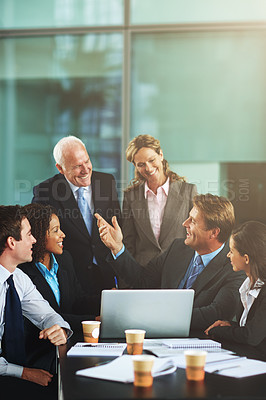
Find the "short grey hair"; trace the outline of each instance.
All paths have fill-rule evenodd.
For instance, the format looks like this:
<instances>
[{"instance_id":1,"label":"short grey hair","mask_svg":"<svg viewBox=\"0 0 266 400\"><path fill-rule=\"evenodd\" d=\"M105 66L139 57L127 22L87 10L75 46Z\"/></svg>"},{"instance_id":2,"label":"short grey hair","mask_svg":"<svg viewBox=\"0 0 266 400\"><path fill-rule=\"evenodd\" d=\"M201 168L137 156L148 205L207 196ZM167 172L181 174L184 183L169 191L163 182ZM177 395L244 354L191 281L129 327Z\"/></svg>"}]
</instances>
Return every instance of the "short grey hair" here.
<instances>
[{"instance_id":1,"label":"short grey hair","mask_svg":"<svg viewBox=\"0 0 266 400\"><path fill-rule=\"evenodd\" d=\"M64 148L72 144L79 144L83 146L86 148L85 144L78 138L74 136L70 135L66 137L64 137L58 141L53 150L53 156L55 160L55 162L61 166L64 165L64 159L63 152Z\"/></svg>"}]
</instances>

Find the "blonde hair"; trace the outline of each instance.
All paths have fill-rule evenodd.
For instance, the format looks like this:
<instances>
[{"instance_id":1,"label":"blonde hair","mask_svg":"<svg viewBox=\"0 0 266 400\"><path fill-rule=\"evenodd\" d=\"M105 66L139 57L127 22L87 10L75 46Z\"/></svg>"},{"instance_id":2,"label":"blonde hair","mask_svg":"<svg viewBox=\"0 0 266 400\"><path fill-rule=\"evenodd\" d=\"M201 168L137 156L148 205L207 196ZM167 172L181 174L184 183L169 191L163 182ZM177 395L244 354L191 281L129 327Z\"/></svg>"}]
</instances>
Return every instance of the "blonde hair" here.
<instances>
[{"instance_id":1,"label":"blonde hair","mask_svg":"<svg viewBox=\"0 0 266 400\"><path fill-rule=\"evenodd\" d=\"M215 228L219 228L220 232L217 238L220 243L226 242L231 234L233 227L234 229L235 220L234 209L232 204L227 198L220 196L213 195L209 193L194 196L193 200L193 204L197 209L201 211L204 219L207 230L210 230Z\"/></svg>"},{"instance_id":2,"label":"blonde hair","mask_svg":"<svg viewBox=\"0 0 266 400\"><path fill-rule=\"evenodd\" d=\"M150 135L146 134L144 135L140 135L131 140L126 150L126 156L127 160L135 165L134 160L136 153L142 148L149 148L153 150L158 154L160 154L161 148L159 140ZM167 160L163 159L162 164L163 162L163 169L164 175L170 179L170 182L181 180L181 181L185 181L185 178L180 176L174 172L170 170ZM145 181L145 179L138 171L135 166L135 176L128 186L125 191L129 191L133 188L138 187L141 183Z\"/></svg>"}]
</instances>

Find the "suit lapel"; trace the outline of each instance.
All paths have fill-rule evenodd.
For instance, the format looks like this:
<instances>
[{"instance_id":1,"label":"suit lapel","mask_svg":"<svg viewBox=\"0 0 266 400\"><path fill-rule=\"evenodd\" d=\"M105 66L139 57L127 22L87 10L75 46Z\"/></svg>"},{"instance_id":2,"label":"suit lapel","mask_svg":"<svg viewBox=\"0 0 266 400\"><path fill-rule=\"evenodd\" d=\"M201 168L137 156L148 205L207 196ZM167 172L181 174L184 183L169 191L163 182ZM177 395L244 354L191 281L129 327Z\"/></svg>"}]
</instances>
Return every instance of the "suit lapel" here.
<instances>
[{"instance_id":1,"label":"suit lapel","mask_svg":"<svg viewBox=\"0 0 266 400\"><path fill-rule=\"evenodd\" d=\"M99 212L103 217L105 214L105 210L106 210L109 198L105 196L102 195L101 191L101 187L104 183L99 180L101 179L97 179L95 174L96 173L92 172L91 184L92 190L92 199L94 207L94 212ZM98 236L98 233L97 220L93 215L92 228L92 237L96 231ZM98 211L101 210L100 212Z\"/></svg>"},{"instance_id":2,"label":"suit lapel","mask_svg":"<svg viewBox=\"0 0 266 400\"><path fill-rule=\"evenodd\" d=\"M259 294L257 298L256 297L249 311L247 316L247 320L251 319L254 315L258 306L263 298L265 298L266 294L266 285L264 284L261 289ZM239 321L241 317L244 310L244 308L241 301L241 312L238 313L239 319L238 319Z\"/></svg>"},{"instance_id":3,"label":"suit lapel","mask_svg":"<svg viewBox=\"0 0 266 400\"><path fill-rule=\"evenodd\" d=\"M178 266L178 276L174 275L174 271L175 271L173 268L173 278L172 276L173 282L173 288L178 288L179 285L181 281L184 277L190 264L192 258L194 254L194 250L189 247L190 246L185 245L184 251L182 255L182 264L181 262Z\"/></svg>"},{"instance_id":4,"label":"suit lapel","mask_svg":"<svg viewBox=\"0 0 266 400\"><path fill-rule=\"evenodd\" d=\"M168 265L167 272L164 273L162 279L162 288L177 289L181 281L184 277L191 260L195 251L188 246L184 245L183 247L173 251L169 256L168 254L168 260L166 264Z\"/></svg>"},{"instance_id":5,"label":"suit lapel","mask_svg":"<svg viewBox=\"0 0 266 400\"><path fill-rule=\"evenodd\" d=\"M226 262L226 256L229 250L228 243L226 243L224 247L209 263L204 269L200 275L197 278L192 287L195 291L195 297L197 292L200 292L203 288L205 286L218 274L220 273L222 269Z\"/></svg>"},{"instance_id":6,"label":"suit lapel","mask_svg":"<svg viewBox=\"0 0 266 400\"><path fill-rule=\"evenodd\" d=\"M63 175L60 175L58 182L58 191L59 201L61 205L63 212L63 218L67 217L71 222L82 234L88 236L90 239L90 236L76 201L72 191L68 183Z\"/></svg>"},{"instance_id":7,"label":"suit lapel","mask_svg":"<svg viewBox=\"0 0 266 400\"><path fill-rule=\"evenodd\" d=\"M161 243L165 240L168 235L169 237L169 232L171 231L174 224L176 224L176 220L173 216L173 210L175 211L174 212L178 213L178 211L181 206L183 199L180 195L180 191L182 183L182 182L177 181L175 182L170 183L169 187L169 191L165 208L163 216L161 228L160 232L159 243Z\"/></svg>"},{"instance_id":8,"label":"suit lapel","mask_svg":"<svg viewBox=\"0 0 266 400\"><path fill-rule=\"evenodd\" d=\"M62 267L59 266L57 275L59 284L60 294L60 307L63 311L67 302L68 304L68 300L70 295L69 290L67 290L69 287L68 283L68 279L66 271L64 271Z\"/></svg>"},{"instance_id":9,"label":"suit lapel","mask_svg":"<svg viewBox=\"0 0 266 400\"><path fill-rule=\"evenodd\" d=\"M60 311L59 307L52 290L48 283L42 274L38 269L35 264L32 264L30 270L28 274L31 279L37 288L38 290L42 295L49 303L54 310L58 312Z\"/></svg>"}]
</instances>

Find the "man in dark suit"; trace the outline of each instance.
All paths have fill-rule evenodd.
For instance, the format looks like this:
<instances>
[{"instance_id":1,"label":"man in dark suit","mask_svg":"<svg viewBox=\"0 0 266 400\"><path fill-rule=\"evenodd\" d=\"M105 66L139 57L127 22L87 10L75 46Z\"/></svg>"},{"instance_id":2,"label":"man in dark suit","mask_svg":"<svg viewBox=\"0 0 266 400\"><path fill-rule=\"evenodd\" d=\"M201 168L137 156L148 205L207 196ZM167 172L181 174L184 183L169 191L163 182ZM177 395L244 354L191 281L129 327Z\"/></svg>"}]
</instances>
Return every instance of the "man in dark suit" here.
<instances>
[{"instance_id":1,"label":"man in dark suit","mask_svg":"<svg viewBox=\"0 0 266 400\"><path fill-rule=\"evenodd\" d=\"M120 218L120 207L117 196L115 178L109 174L92 171L92 165L84 143L79 139L73 136L69 136L60 140L56 145L53 152L59 174L35 186L33 190L34 196L32 202L52 205L56 210L61 223L61 227L66 236L64 243L65 247L72 256L77 276L83 289L92 294L99 294L102 289L115 287L114 272L106 260L109 251L103 244L100 239L95 218L92 213L97 212L109 222L113 214ZM84 188L84 193L80 193L80 188Z\"/></svg>"},{"instance_id":2,"label":"man in dark suit","mask_svg":"<svg viewBox=\"0 0 266 400\"><path fill-rule=\"evenodd\" d=\"M125 282L135 288L164 288L175 289L191 288L195 290L194 304L192 316L191 328L195 330L206 329L214 320L232 318L235 314L236 307L239 302L239 295L238 290L245 277L242 272L234 272L227 256L229 250L227 241L231 233L235 220L233 206L226 198L209 194L195 196L193 200L193 207L189 214L189 218L183 223L187 233L186 239L176 239L162 255L150 261L145 268L141 267L124 247L122 241L123 237L115 216L112 220L113 226L106 223L101 216L97 215L99 231L102 240L113 253L112 266Z\"/></svg>"}]
</instances>

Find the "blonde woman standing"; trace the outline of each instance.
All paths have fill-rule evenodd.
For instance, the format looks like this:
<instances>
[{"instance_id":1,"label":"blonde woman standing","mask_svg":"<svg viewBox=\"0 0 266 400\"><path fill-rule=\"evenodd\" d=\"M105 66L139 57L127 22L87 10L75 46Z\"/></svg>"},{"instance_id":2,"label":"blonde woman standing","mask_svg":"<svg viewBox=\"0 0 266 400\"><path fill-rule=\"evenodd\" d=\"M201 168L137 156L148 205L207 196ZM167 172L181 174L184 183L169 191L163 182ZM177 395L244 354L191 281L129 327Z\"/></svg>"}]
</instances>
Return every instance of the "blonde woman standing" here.
<instances>
[{"instance_id":1,"label":"blonde woman standing","mask_svg":"<svg viewBox=\"0 0 266 400\"><path fill-rule=\"evenodd\" d=\"M128 188L125 190L123 204L123 215L122 228L125 246L139 263L144 266L154 257L157 256L168 247L175 238L180 238L185 237L186 233L185 229L182 225L183 221L187 219L189 212L192 207L192 199L197 193L196 186L185 182L185 179L169 169L168 163L164 158L159 140L149 135L139 135L130 142L126 150L126 154L127 160L135 165L135 177Z\"/></svg>"}]
</instances>

